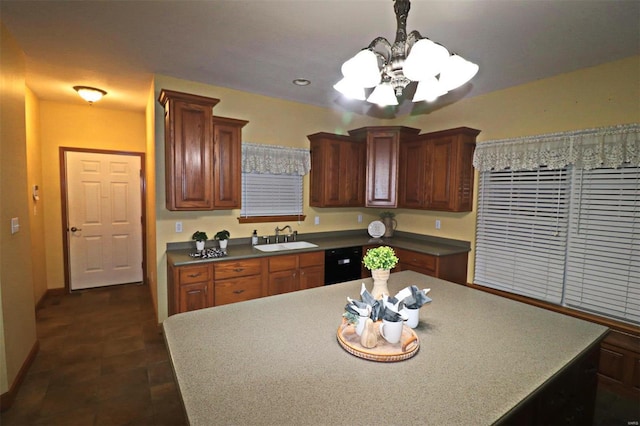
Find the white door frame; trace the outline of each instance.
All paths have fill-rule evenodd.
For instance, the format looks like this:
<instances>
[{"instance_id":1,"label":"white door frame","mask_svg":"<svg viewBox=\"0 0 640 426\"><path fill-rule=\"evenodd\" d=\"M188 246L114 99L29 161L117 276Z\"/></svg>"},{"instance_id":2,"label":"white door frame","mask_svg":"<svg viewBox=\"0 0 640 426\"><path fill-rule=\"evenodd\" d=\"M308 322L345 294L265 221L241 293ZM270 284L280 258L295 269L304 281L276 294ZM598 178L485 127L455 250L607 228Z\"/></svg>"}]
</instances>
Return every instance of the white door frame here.
<instances>
[{"instance_id":1,"label":"white door frame","mask_svg":"<svg viewBox=\"0 0 640 426\"><path fill-rule=\"evenodd\" d=\"M65 292L70 294L70 263L69 240L67 198L68 200L66 171L67 169L66 157L65 152L80 152L101 154L118 155L136 156L140 157L141 174L140 179L141 211L142 253L142 264L143 284L146 284L147 271L146 228L146 184L145 153L125 151L116 151L96 149L89 149L65 147L59 147L60 173L62 233L64 268Z\"/></svg>"}]
</instances>

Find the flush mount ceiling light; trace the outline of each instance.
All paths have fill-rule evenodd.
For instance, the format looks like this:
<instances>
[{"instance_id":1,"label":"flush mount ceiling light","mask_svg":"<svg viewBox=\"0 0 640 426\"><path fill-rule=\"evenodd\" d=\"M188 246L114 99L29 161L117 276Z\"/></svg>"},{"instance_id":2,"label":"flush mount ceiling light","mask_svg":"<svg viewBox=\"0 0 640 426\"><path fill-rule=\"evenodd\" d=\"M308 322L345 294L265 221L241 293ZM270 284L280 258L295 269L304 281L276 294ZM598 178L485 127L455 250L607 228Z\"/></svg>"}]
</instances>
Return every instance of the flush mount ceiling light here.
<instances>
[{"instance_id":1,"label":"flush mount ceiling light","mask_svg":"<svg viewBox=\"0 0 640 426\"><path fill-rule=\"evenodd\" d=\"M310 80L303 78L297 78L292 81L294 85L301 86L306 86L311 84Z\"/></svg>"},{"instance_id":2,"label":"flush mount ceiling light","mask_svg":"<svg viewBox=\"0 0 640 426\"><path fill-rule=\"evenodd\" d=\"M103 96L107 94L107 92L103 90L97 88L85 86L74 86L73 89L76 90L80 97L91 104L100 100Z\"/></svg>"},{"instance_id":3,"label":"flush mount ceiling light","mask_svg":"<svg viewBox=\"0 0 640 426\"><path fill-rule=\"evenodd\" d=\"M398 98L412 81L418 82L413 102L432 101L469 81L477 73L479 66L455 54L450 54L445 47L422 36L416 30L407 35L406 23L410 6L410 0L394 0L394 8L397 24L396 38L393 44L383 37L376 38L370 44L342 65L343 79L334 85L334 88L348 97L363 100L383 106L398 105ZM376 87L367 98L365 89Z\"/></svg>"}]
</instances>

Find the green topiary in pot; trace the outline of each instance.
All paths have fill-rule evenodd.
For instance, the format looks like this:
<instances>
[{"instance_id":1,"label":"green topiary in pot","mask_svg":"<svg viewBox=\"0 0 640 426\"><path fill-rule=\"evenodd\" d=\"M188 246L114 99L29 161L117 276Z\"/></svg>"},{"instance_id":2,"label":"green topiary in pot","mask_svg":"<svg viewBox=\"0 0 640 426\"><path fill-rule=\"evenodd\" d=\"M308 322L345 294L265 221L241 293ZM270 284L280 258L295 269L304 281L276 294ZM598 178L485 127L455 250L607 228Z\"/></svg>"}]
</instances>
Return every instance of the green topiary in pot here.
<instances>
[{"instance_id":1,"label":"green topiary in pot","mask_svg":"<svg viewBox=\"0 0 640 426\"><path fill-rule=\"evenodd\" d=\"M206 232L200 231L196 231L192 236L192 240L197 241L206 241L208 238Z\"/></svg>"},{"instance_id":2,"label":"green topiary in pot","mask_svg":"<svg viewBox=\"0 0 640 426\"><path fill-rule=\"evenodd\" d=\"M391 247L385 246L380 246L380 247L369 249L366 253L363 259L363 263L368 270L376 270L380 269L387 270L393 269L397 264L399 259L396 257L395 252Z\"/></svg>"}]
</instances>

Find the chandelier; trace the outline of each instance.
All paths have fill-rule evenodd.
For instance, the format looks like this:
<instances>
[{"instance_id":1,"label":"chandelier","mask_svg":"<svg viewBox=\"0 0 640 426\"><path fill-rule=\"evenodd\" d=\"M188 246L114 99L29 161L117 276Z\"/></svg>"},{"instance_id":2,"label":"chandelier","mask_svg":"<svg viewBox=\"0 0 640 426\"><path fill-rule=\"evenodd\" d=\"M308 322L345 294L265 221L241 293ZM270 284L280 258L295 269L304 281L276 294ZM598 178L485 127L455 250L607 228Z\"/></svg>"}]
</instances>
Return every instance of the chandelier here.
<instances>
[{"instance_id":1,"label":"chandelier","mask_svg":"<svg viewBox=\"0 0 640 426\"><path fill-rule=\"evenodd\" d=\"M456 54L452 54L442 45L422 36L416 30L407 35L406 23L410 6L410 0L394 0L394 8L397 24L396 38L393 44L383 37L376 38L369 45L343 64L341 70L344 78L334 85L334 88L346 96L354 99L363 100L383 106L398 105L397 97L402 96L404 89L413 81L418 82L412 102L432 101L469 81L477 72L479 67ZM365 96L365 89L375 87L369 96Z\"/></svg>"}]
</instances>

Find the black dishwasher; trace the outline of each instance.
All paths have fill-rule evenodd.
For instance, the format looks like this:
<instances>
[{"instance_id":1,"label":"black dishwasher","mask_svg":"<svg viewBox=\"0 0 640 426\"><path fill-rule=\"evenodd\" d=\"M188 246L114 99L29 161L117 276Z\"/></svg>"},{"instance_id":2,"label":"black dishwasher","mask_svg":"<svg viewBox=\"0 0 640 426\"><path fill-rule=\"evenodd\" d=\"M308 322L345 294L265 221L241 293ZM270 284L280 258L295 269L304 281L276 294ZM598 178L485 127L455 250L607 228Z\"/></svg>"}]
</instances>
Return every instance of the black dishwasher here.
<instances>
[{"instance_id":1,"label":"black dishwasher","mask_svg":"<svg viewBox=\"0 0 640 426\"><path fill-rule=\"evenodd\" d=\"M362 247L356 246L357 247L339 248L325 251L325 285L339 283L354 280L361 278L361 269Z\"/></svg>"}]
</instances>

